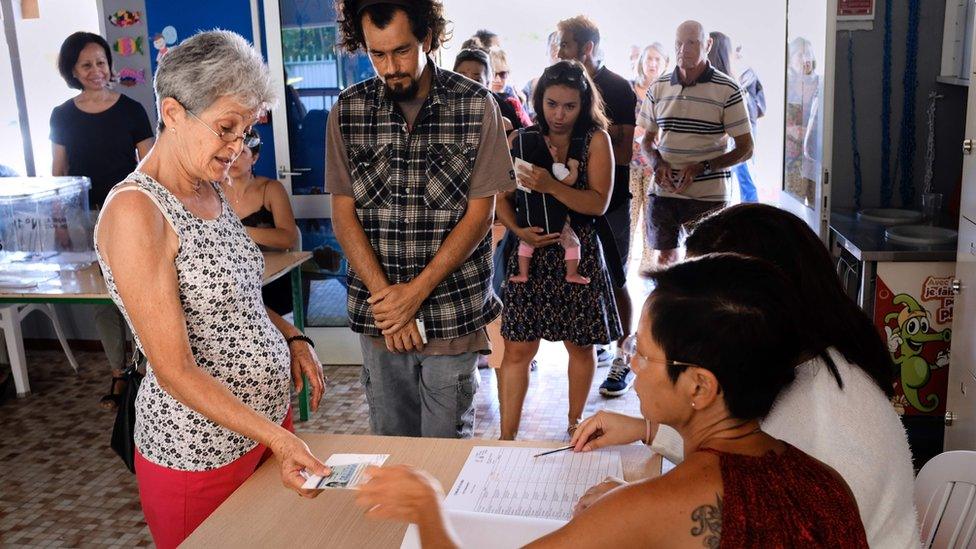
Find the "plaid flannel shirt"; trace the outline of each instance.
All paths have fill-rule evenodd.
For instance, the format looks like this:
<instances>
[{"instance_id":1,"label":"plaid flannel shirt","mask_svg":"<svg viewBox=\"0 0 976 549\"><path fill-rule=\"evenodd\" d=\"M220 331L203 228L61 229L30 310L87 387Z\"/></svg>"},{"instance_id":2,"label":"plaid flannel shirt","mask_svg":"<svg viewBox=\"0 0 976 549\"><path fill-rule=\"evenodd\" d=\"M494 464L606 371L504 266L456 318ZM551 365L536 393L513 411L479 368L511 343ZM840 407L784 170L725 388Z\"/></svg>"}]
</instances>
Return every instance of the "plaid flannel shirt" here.
<instances>
[{"instance_id":1,"label":"plaid flannel shirt","mask_svg":"<svg viewBox=\"0 0 976 549\"><path fill-rule=\"evenodd\" d=\"M431 90L416 119L410 132L405 120L386 93L384 84L377 76L343 90L331 114L339 117L339 125L348 157L358 218L390 283L405 283L415 279L431 260L466 211L472 171L479 149L487 89L457 74L439 69L429 58L428 63L433 72ZM491 287L491 235L487 235L461 267L447 276L423 303L418 314L424 321L428 338L451 339L479 330L500 314L501 306ZM347 305L352 331L372 336L381 336L368 303L369 291L358 275L350 268Z\"/></svg>"}]
</instances>

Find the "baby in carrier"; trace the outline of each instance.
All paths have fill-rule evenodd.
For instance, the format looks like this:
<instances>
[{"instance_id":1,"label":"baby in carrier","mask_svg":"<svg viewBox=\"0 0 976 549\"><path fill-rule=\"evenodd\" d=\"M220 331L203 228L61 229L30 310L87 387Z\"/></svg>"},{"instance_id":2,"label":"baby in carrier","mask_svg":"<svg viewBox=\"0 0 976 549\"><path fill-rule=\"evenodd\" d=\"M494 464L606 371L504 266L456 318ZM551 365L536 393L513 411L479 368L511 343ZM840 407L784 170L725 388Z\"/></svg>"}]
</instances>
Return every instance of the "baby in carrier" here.
<instances>
[{"instance_id":1,"label":"baby in carrier","mask_svg":"<svg viewBox=\"0 0 976 549\"><path fill-rule=\"evenodd\" d=\"M564 221L560 234L559 242L565 251L566 274L565 281L576 284L590 284L590 279L579 274L578 269L581 256L581 243L576 233L572 228L567 215ZM579 160L569 158L566 163L554 162L552 166L552 172L556 179L567 186L572 186L576 183L579 173ZM519 272L508 279L513 283L524 283L528 281L530 263L535 250L531 245L524 241L520 241L518 249L518 258ZM553 159L557 159L557 150L546 140L546 144Z\"/></svg>"}]
</instances>

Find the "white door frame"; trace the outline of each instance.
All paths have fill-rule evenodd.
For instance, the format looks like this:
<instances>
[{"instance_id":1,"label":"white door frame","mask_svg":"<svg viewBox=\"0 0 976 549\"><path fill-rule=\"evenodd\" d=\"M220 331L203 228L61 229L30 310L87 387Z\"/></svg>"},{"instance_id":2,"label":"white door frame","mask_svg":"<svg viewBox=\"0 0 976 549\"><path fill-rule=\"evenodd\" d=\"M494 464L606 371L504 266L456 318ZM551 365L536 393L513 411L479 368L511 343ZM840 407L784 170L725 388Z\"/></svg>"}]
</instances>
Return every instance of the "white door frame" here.
<instances>
[{"instance_id":1,"label":"white door frame","mask_svg":"<svg viewBox=\"0 0 976 549\"><path fill-rule=\"evenodd\" d=\"M264 17L267 40L268 63L274 83L282 99L272 113L272 125L277 176L288 193L296 219L314 219L331 218L331 201L329 195L293 195L292 190L289 135L285 103L285 88L279 0L264 0ZM315 343L318 357L323 364L362 364L362 354L359 336L347 327L315 327L306 325L305 332Z\"/></svg>"},{"instance_id":2,"label":"white door frame","mask_svg":"<svg viewBox=\"0 0 976 549\"><path fill-rule=\"evenodd\" d=\"M780 207L795 214L806 222L824 242L828 242L831 201L831 172L833 136L834 88L834 69L835 65L837 0L826 0L825 57L821 66L825 68L822 75L823 88L821 96L821 106L823 123L821 135L821 165L822 173L821 181L816 187L813 207L808 206L781 188L780 195ZM804 2L810 0L788 0L786 13L787 21L787 48L790 39L789 2ZM786 63L791 62L787 51ZM786 136L784 131L784 154L785 150ZM784 99L784 110L788 103ZM784 87L784 94L789 92Z\"/></svg>"}]
</instances>

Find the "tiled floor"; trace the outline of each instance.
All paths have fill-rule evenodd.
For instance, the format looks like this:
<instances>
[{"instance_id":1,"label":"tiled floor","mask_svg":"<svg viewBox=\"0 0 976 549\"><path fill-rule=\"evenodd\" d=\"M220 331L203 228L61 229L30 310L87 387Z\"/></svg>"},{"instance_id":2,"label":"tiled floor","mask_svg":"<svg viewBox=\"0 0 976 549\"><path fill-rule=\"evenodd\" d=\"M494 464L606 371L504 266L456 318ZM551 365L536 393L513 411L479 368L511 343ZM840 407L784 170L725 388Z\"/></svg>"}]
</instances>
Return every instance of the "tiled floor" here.
<instances>
[{"instance_id":1,"label":"tiled floor","mask_svg":"<svg viewBox=\"0 0 976 549\"><path fill-rule=\"evenodd\" d=\"M108 367L102 353L76 353L81 369L76 376L62 353L51 351L28 352L32 395L25 399L9 398L0 405L0 547L151 546L152 541L142 516L135 480L108 446L114 415L97 407L98 398L106 392ZM561 344L543 343L539 351L539 369L532 373L519 438L526 440L566 440L567 404L566 354ZM295 424L298 432L368 434L368 408L359 381L359 367L326 367L329 387L320 409L307 422ZM481 370L481 386L476 398L475 438L498 438L499 416L496 378L490 370ZM617 399L605 400L596 391L608 370L598 368L584 414L584 418L602 408L638 414L638 399L632 391ZM634 242L628 276L637 314L650 288L638 277L638 243Z\"/></svg>"},{"instance_id":2,"label":"tiled floor","mask_svg":"<svg viewBox=\"0 0 976 549\"><path fill-rule=\"evenodd\" d=\"M28 353L33 394L27 399L8 398L0 407L0 547L146 546L152 542L142 517L135 480L108 446L114 415L98 408L97 401L107 388L106 365L100 353L77 353L81 371L75 376L62 353L47 351ZM540 368L533 374L524 412L521 439L565 440L567 405L566 355L560 345L546 343L540 353ZM297 425L299 431L358 434L368 434L367 407L358 379L358 367L328 367L326 373L331 383L322 407L308 422ZM481 370L481 388L477 397L476 437L496 438L499 432L496 378L489 370ZM638 403L633 391L616 400L603 400L596 390L608 370L598 369L585 415L604 407L636 414Z\"/></svg>"}]
</instances>

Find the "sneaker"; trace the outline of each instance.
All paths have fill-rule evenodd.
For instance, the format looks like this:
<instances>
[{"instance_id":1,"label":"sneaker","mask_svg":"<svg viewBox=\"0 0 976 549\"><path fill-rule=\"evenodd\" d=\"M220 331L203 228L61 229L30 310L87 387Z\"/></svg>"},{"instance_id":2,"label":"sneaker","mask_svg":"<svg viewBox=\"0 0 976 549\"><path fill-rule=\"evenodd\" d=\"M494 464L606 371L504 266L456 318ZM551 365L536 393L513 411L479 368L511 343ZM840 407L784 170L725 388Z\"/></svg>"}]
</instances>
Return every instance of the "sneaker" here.
<instances>
[{"instance_id":1,"label":"sneaker","mask_svg":"<svg viewBox=\"0 0 976 549\"><path fill-rule=\"evenodd\" d=\"M634 381L631 375L631 369L628 364L623 358L617 358L612 361L611 367L606 379L601 385L599 389L600 394L606 397L618 397L624 395L632 386Z\"/></svg>"},{"instance_id":2,"label":"sneaker","mask_svg":"<svg viewBox=\"0 0 976 549\"><path fill-rule=\"evenodd\" d=\"M603 346L597 346L597 358L596 360L598 369L609 366L614 359L614 353L610 350L612 349L610 345Z\"/></svg>"}]
</instances>

